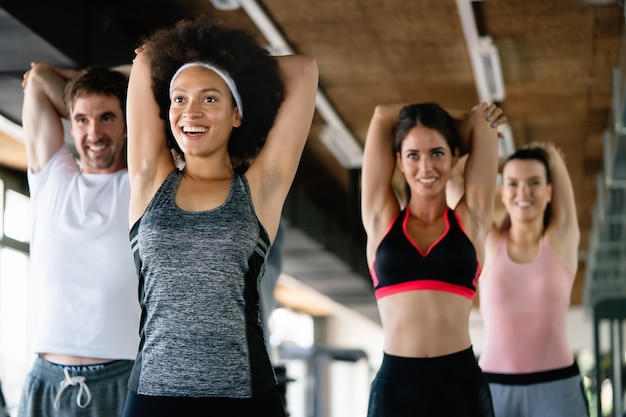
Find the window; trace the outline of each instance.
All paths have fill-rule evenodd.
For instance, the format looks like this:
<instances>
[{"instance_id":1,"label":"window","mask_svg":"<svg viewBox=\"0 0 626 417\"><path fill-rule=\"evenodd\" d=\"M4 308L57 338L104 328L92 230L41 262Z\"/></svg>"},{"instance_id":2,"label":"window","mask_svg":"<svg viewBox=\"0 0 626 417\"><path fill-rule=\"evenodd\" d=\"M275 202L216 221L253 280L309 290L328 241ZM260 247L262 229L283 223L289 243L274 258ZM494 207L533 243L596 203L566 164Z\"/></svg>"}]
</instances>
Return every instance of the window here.
<instances>
[{"instance_id":1,"label":"window","mask_svg":"<svg viewBox=\"0 0 626 417\"><path fill-rule=\"evenodd\" d=\"M30 344L34 316L30 294L32 290L29 275L29 249L31 218L30 213L30 201L24 174L0 168L0 240L0 380L9 413L15 415L24 380L31 367L34 358Z\"/></svg>"}]
</instances>

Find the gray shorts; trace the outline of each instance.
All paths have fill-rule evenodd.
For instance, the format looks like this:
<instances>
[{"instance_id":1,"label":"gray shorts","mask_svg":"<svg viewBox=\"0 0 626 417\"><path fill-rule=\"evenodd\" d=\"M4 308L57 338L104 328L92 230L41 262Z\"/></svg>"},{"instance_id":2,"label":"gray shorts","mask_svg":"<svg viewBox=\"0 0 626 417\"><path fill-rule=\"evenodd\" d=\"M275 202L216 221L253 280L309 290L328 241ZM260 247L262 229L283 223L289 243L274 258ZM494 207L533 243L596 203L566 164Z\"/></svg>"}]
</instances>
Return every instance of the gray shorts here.
<instances>
[{"instance_id":1,"label":"gray shorts","mask_svg":"<svg viewBox=\"0 0 626 417\"><path fill-rule=\"evenodd\" d=\"M578 368L575 364L569 367L542 372L523 374L508 374L484 373L489 383L495 414L499 417L589 417L589 412L587 398Z\"/></svg>"},{"instance_id":2,"label":"gray shorts","mask_svg":"<svg viewBox=\"0 0 626 417\"><path fill-rule=\"evenodd\" d=\"M98 365L82 366L69 366L59 365L37 358L31 371L27 377L23 389L17 417L113 417L121 415L127 394L127 383L134 362L126 359Z\"/></svg>"}]
</instances>

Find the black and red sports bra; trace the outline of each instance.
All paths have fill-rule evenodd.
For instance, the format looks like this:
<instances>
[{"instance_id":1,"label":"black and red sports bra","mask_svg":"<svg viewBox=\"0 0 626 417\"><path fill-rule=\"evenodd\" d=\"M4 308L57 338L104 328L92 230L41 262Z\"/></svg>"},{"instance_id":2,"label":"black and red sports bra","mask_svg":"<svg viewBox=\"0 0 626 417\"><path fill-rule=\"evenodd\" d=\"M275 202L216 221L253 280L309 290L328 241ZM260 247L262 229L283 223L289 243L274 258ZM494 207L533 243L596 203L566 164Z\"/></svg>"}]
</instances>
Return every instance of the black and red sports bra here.
<instances>
[{"instance_id":1,"label":"black and red sports bra","mask_svg":"<svg viewBox=\"0 0 626 417\"><path fill-rule=\"evenodd\" d=\"M435 290L456 293L472 300L476 290L476 285L481 269L474 246L463 230L460 220L453 210L446 208L444 215L446 226L444 233L432 244L424 254L408 235L406 227L409 216L408 208L405 208L393 219L389 229L377 248L374 261L370 269L377 300L395 293L417 290Z\"/></svg>"}]
</instances>

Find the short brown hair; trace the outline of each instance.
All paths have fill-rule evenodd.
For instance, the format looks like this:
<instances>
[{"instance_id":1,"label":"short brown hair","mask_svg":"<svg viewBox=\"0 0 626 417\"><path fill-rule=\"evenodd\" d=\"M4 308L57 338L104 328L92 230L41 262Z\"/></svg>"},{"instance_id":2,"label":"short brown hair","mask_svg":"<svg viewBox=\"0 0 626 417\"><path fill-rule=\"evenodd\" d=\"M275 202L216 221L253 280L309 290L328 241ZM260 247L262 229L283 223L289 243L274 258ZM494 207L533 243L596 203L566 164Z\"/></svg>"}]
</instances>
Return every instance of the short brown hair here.
<instances>
[{"instance_id":1,"label":"short brown hair","mask_svg":"<svg viewBox=\"0 0 626 417\"><path fill-rule=\"evenodd\" d=\"M79 72L66 84L64 94L64 99L67 111L71 112L72 107L77 97L89 95L98 95L113 96L118 98L123 113L125 114L126 99L128 82L127 78L120 72L98 67L90 67Z\"/></svg>"}]
</instances>

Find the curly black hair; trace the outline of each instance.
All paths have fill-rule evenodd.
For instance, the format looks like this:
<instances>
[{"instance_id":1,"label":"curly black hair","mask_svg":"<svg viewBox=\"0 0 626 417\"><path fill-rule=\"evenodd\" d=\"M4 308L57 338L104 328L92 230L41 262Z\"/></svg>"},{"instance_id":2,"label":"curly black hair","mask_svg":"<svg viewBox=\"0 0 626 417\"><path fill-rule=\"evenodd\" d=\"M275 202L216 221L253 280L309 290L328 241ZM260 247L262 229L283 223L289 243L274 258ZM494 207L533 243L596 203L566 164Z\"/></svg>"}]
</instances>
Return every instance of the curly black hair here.
<instances>
[{"instance_id":1,"label":"curly black hair","mask_svg":"<svg viewBox=\"0 0 626 417\"><path fill-rule=\"evenodd\" d=\"M241 125L233 130L228 143L228 150L235 172L244 172L263 146L284 97L284 87L276 61L258 41L255 35L242 29L230 27L211 17L201 16L194 19L182 19L170 27L159 29L143 40L151 61L152 90L160 109L160 116L167 124L168 145L182 155L170 129L168 115L170 103L169 86L172 76L183 64L191 62L207 62L223 69L232 77L240 94L245 113Z\"/></svg>"}]
</instances>

